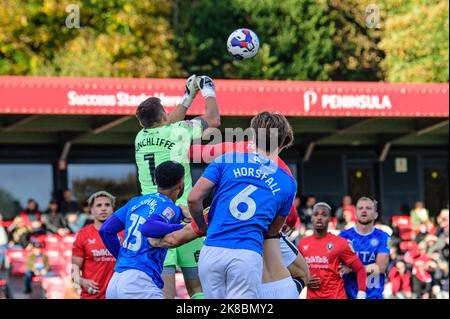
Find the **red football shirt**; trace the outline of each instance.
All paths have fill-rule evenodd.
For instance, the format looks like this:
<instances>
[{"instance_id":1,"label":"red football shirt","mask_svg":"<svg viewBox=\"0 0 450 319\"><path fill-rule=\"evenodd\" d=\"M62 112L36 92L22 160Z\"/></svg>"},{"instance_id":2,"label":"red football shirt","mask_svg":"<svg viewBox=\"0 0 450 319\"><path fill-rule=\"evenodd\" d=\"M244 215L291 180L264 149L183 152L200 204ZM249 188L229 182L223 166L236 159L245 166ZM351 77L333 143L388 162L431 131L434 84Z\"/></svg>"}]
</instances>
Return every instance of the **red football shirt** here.
<instances>
[{"instance_id":1,"label":"red football shirt","mask_svg":"<svg viewBox=\"0 0 450 319\"><path fill-rule=\"evenodd\" d=\"M82 289L81 298L86 299L104 299L105 297L107 286L114 272L114 268L116 260L110 253L105 246L94 224L90 224L79 231L76 236L75 240L73 244L72 255L83 258L84 260L82 268L82 277L88 279L93 280L98 283L100 291L98 294L93 295ZM123 231L118 235L122 243Z\"/></svg>"},{"instance_id":2,"label":"red football shirt","mask_svg":"<svg viewBox=\"0 0 450 319\"><path fill-rule=\"evenodd\" d=\"M344 287L344 282L339 274L338 270L340 262L349 265L359 258L351 247L346 239L328 233L327 235L321 238L317 238L314 236L309 236L301 239L298 246L299 250L304 257L310 269L311 275L320 278L321 283L319 289L307 289L307 299L347 299Z\"/></svg>"}]
</instances>

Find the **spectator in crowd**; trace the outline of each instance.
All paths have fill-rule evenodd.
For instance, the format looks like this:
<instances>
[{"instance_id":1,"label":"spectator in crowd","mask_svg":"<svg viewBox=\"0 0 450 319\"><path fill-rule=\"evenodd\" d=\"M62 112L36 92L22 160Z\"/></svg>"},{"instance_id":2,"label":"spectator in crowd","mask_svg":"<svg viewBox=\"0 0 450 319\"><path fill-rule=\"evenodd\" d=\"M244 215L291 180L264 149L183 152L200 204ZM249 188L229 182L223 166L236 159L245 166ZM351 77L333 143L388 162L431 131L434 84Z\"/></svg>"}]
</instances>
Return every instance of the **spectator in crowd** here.
<instances>
[{"instance_id":1,"label":"spectator in crowd","mask_svg":"<svg viewBox=\"0 0 450 319\"><path fill-rule=\"evenodd\" d=\"M424 223L426 222L418 224L417 233L414 238L417 243L419 243L421 242L428 236L429 232L429 227L428 223Z\"/></svg>"},{"instance_id":2,"label":"spectator in crowd","mask_svg":"<svg viewBox=\"0 0 450 319\"><path fill-rule=\"evenodd\" d=\"M344 210L343 213L344 220L343 227L344 230L349 229L355 226L355 223L353 219L353 215L351 211L349 210Z\"/></svg>"},{"instance_id":3,"label":"spectator in crowd","mask_svg":"<svg viewBox=\"0 0 450 319\"><path fill-rule=\"evenodd\" d=\"M34 234L41 234L45 233L45 232L42 227L42 214L40 210L39 209L38 204L35 199L30 198L27 202L27 206L26 208L19 212L19 215L27 226L31 228L31 232Z\"/></svg>"},{"instance_id":4,"label":"spectator in crowd","mask_svg":"<svg viewBox=\"0 0 450 319\"><path fill-rule=\"evenodd\" d=\"M65 189L63 193L63 199L60 204L59 206L60 208L60 212L65 216L67 213L72 212L77 212L78 210L78 205L76 201L74 201L72 193L69 189Z\"/></svg>"},{"instance_id":5,"label":"spectator in crowd","mask_svg":"<svg viewBox=\"0 0 450 319\"><path fill-rule=\"evenodd\" d=\"M449 269L448 261L443 258L440 252L436 251L431 254L431 260L429 264L430 272L432 276L432 298L442 299L446 298L445 293L441 287L445 286L445 281L449 282L448 281L448 267Z\"/></svg>"},{"instance_id":6,"label":"spectator in crowd","mask_svg":"<svg viewBox=\"0 0 450 319\"><path fill-rule=\"evenodd\" d=\"M70 233L70 231L67 227L64 217L61 214L58 209L58 204L56 200L51 200L48 209L46 213L43 217L43 221L48 233L63 235Z\"/></svg>"},{"instance_id":7,"label":"spectator in crowd","mask_svg":"<svg viewBox=\"0 0 450 319\"><path fill-rule=\"evenodd\" d=\"M299 211L301 211L300 216L301 223L308 229L312 229L311 217L313 213L313 208L317 201L315 196L311 195L306 197L305 206Z\"/></svg>"},{"instance_id":8,"label":"spectator in crowd","mask_svg":"<svg viewBox=\"0 0 450 319\"><path fill-rule=\"evenodd\" d=\"M417 230L420 224L425 223L426 225L429 221L429 215L428 210L424 207L424 203L422 201L418 201L415 203L415 207L412 211L411 209L410 215L412 220L412 226L413 230Z\"/></svg>"},{"instance_id":9,"label":"spectator in crowd","mask_svg":"<svg viewBox=\"0 0 450 319\"><path fill-rule=\"evenodd\" d=\"M402 261L402 260L399 255L397 247L391 247L390 250L390 255L389 262L387 267L386 272L389 273L391 269L395 267L398 261Z\"/></svg>"},{"instance_id":10,"label":"spectator in crowd","mask_svg":"<svg viewBox=\"0 0 450 319\"><path fill-rule=\"evenodd\" d=\"M10 235L10 241L8 245L11 248L26 248L29 244L32 231L31 227L27 226L22 217L17 216L7 230Z\"/></svg>"},{"instance_id":11,"label":"spectator in crowd","mask_svg":"<svg viewBox=\"0 0 450 319\"><path fill-rule=\"evenodd\" d=\"M0 214L0 271L2 268L6 250L8 245L8 235L6 230L3 225L3 217L1 213Z\"/></svg>"},{"instance_id":12,"label":"spectator in crowd","mask_svg":"<svg viewBox=\"0 0 450 319\"><path fill-rule=\"evenodd\" d=\"M438 227L437 227L435 235L442 238L446 236L448 237L449 231L449 209L442 209L438 217L437 218Z\"/></svg>"},{"instance_id":13,"label":"spectator in crowd","mask_svg":"<svg viewBox=\"0 0 450 319\"><path fill-rule=\"evenodd\" d=\"M344 227L346 223L344 216L344 211L350 211L352 220L354 222L356 222L356 209L355 207L352 203L352 199L350 195L345 195L342 199L342 206L337 209L335 217L337 218L338 225L339 229L345 228Z\"/></svg>"},{"instance_id":14,"label":"spectator in crowd","mask_svg":"<svg viewBox=\"0 0 450 319\"><path fill-rule=\"evenodd\" d=\"M409 299L412 297L411 280L411 272L407 270L406 266L404 262L399 260L396 263L394 267L392 267L388 274L388 277L391 284L392 296L399 299Z\"/></svg>"},{"instance_id":15,"label":"spectator in crowd","mask_svg":"<svg viewBox=\"0 0 450 319\"><path fill-rule=\"evenodd\" d=\"M91 213L90 206L89 208L89 204L86 200L83 204L81 214L80 213L80 218L83 223L83 227L94 223L94 217Z\"/></svg>"},{"instance_id":16,"label":"spectator in crowd","mask_svg":"<svg viewBox=\"0 0 450 319\"><path fill-rule=\"evenodd\" d=\"M76 212L68 212L66 216L66 218L67 228L74 234L76 233L83 228L84 222L81 224L80 223L80 218L78 213Z\"/></svg>"},{"instance_id":17,"label":"spectator in crowd","mask_svg":"<svg viewBox=\"0 0 450 319\"><path fill-rule=\"evenodd\" d=\"M25 294L30 294L32 291L32 280L34 276L46 276L48 273L50 268L47 256L42 252L40 244L38 242L34 242L30 253L27 258L26 263L26 271L24 277L25 290L24 291Z\"/></svg>"},{"instance_id":18,"label":"spectator in crowd","mask_svg":"<svg viewBox=\"0 0 450 319\"><path fill-rule=\"evenodd\" d=\"M430 263L431 259L427 256L427 246L425 242L420 242L418 245L418 253L415 257L413 263L413 277L412 281L413 285L413 290L417 298L424 299L429 299L430 297L432 285L432 276L430 273L431 268Z\"/></svg>"}]
</instances>

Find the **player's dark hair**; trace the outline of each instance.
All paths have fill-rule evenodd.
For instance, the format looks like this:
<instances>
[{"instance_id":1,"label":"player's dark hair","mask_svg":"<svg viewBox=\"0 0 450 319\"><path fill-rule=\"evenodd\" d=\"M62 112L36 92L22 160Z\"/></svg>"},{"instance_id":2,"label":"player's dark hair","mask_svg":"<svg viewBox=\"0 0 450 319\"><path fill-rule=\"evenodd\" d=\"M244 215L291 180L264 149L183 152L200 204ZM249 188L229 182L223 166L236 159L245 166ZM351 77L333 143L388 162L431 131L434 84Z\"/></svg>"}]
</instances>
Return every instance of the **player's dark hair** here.
<instances>
[{"instance_id":1,"label":"player's dark hair","mask_svg":"<svg viewBox=\"0 0 450 319\"><path fill-rule=\"evenodd\" d=\"M154 126L160 122L163 115L165 111L160 99L156 97L150 97L141 103L138 107L136 111L136 116L140 123L144 128L150 128Z\"/></svg>"},{"instance_id":2,"label":"player's dark hair","mask_svg":"<svg viewBox=\"0 0 450 319\"><path fill-rule=\"evenodd\" d=\"M173 161L167 161L162 163L156 168L155 173L155 182L158 187L162 189L169 189L175 186L184 176L185 171L183 165L177 162Z\"/></svg>"},{"instance_id":3,"label":"player's dark hair","mask_svg":"<svg viewBox=\"0 0 450 319\"><path fill-rule=\"evenodd\" d=\"M268 112L265 111L258 114L251 119L251 128L254 134L253 138L255 143L258 148L270 153L275 152L274 146L278 147L280 149L289 147L293 142L293 130L286 117L280 114ZM277 138L277 145L272 145L271 146L270 140L276 138ZM261 134L265 134L262 137Z\"/></svg>"}]
</instances>

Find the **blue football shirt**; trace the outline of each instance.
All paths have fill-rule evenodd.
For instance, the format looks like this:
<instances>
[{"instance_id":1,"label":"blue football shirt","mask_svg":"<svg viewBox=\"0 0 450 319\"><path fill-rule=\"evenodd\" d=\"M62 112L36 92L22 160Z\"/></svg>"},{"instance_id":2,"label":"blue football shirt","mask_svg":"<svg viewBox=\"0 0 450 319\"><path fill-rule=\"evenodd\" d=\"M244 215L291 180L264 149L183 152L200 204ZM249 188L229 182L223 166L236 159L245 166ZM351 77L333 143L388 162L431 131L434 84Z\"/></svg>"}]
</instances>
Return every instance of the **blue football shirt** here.
<instances>
[{"instance_id":1,"label":"blue football shirt","mask_svg":"<svg viewBox=\"0 0 450 319\"><path fill-rule=\"evenodd\" d=\"M156 286L162 289L164 285L161 275L163 267L163 262L167 253L167 249L153 247L141 233L141 227L151 215L156 214L162 217L167 223L174 224L180 224L182 217L182 213L179 207L174 204L168 197L159 193L154 193L133 198L124 206L114 213L125 225L124 240L120 249L119 256L114 270L120 273L126 270L132 269L136 269L144 272L151 277Z\"/></svg>"},{"instance_id":2,"label":"blue football shirt","mask_svg":"<svg viewBox=\"0 0 450 319\"><path fill-rule=\"evenodd\" d=\"M254 251L262 255L264 233L276 215L288 216L296 193L297 187L295 180L272 161L257 153L228 153L219 157L209 165L202 176L214 183L216 188L208 216L209 220L208 232L204 244L208 246L212 246L235 249L245 249Z\"/></svg>"},{"instance_id":3,"label":"blue football shirt","mask_svg":"<svg viewBox=\"0 0 450 319\"><path fill-rule=\"evenodd\" d=\"M340 233L339 236L348 240L364 265L374 264L379 253L383 253L390 254L389 242L390 238L389 235L380 229L374 228L372 232L367 234L360 234L354 227ZM385 274L374 274L372 275L368 275L367 280L366 299L383 299L383 295L385 280ZM349 299L355 299L358 291L356 273L351 273L344 276L344 280L346 292Z\"/></svg>"}]
</instances>

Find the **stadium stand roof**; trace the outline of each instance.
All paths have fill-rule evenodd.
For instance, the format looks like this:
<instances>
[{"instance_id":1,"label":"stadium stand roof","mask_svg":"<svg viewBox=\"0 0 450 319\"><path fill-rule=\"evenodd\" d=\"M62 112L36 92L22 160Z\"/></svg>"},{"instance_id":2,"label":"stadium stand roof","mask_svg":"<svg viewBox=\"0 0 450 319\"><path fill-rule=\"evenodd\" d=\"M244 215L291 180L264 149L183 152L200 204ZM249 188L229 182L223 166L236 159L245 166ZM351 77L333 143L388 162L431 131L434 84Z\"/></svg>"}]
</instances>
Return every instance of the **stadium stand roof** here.
<instances>
[{"instance_id":1,"label":"stadium stand roof","mask_svg":"<svg viewBox=\"0 0 450 319\"><path fill-rule=\"evenodd\" d=\"M250 117L262 110L276 111L288 116L296 134L296 143L311 151L317 145L377 145L387 152L391 145L448 145L449 84L392 84L369 82L314 82L292 81L222 80L216 80L216 91L222 115L222 127L248 127ZM75 144L130 145L139 127L134 115L136 107L147 96L159 96L168 111L174 108L183 93L185 80L181 79L92 78L0 76L0 144L52 144L67 145ZM202 113L203 98L195 101L188 113L191 117Z\"/></svg>"}]
</instances>

